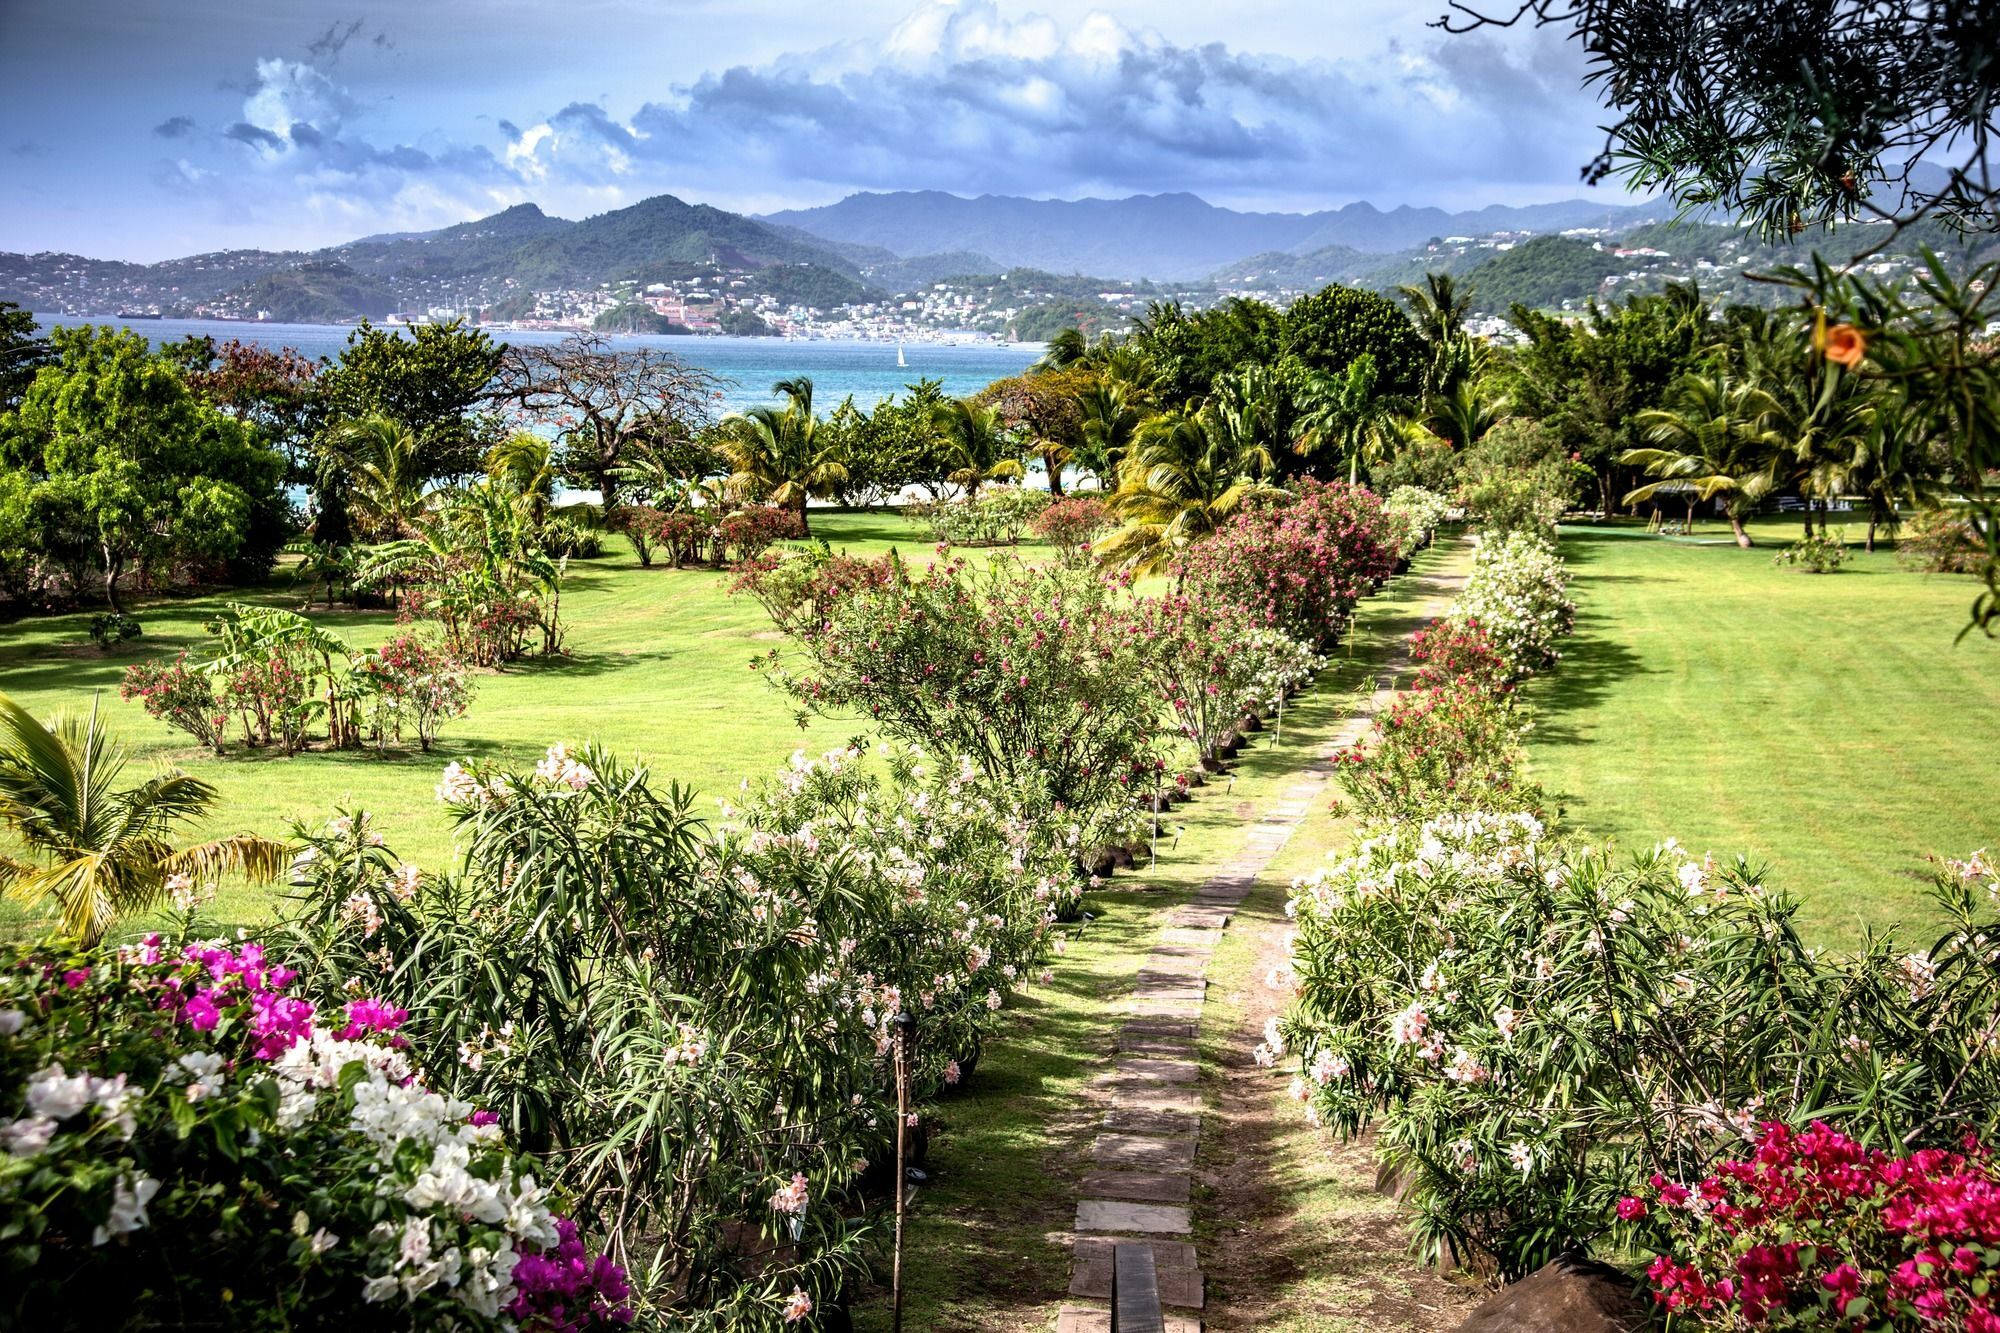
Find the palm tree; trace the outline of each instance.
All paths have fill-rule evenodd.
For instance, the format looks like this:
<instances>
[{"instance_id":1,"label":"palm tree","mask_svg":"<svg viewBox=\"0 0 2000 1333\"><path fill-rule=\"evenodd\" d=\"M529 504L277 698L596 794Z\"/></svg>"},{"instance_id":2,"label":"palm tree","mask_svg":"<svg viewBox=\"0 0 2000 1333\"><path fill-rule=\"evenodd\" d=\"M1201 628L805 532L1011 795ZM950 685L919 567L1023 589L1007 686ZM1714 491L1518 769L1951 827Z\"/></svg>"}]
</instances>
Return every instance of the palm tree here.
<instances>
[{"instance_id":1,"label":"palm tree","mask_svg":"<svg viewBox=\"0 0 2000 1333\"><path fill-rule=\"evenodd\" d=\"M1377 366L1372 353L1362 353L1340 374L1314 374L1304 389L1300 431L1294 446L1299 454L1309 457L1330 446L1347 459L1349 484L1356 484L1363 457L1372 463L1380 460L1396 437L1398 421L1410 405L1398 397L1377 393Z\"/></svg>"},{"instance_id":2,"label":"palm tree","mask_svg":"<svg viewBox=\"0 0 2000 1333\"><path fill-rule=\"evenodd\" d=\"M1104 562L1142 573L1163 569L1184 546L1212 531L1253 496L1274 490L1262 481L1274 468L1272 454L1245 430L1247 418L1212 397L1196 411L1164 414L1144 423L1119 468L1119 485L1108 506L1125 525L1099 548Z\"/></svg>"},{"instance_id":3,"label":"palm tree","mask_svg":"<svg viewBox=\"0 0 2000 1333\"><path fill-rule=\"evenodd\" d=\"M1098 379L1078 394L1078 403L1082 417L1079 445L1073 452L1075 463L1098 478L1101 484L1113 471L1130 446L1145 416L1134 389L1125 381L1107 376Z\"/></svg>"},{"instance_id":4,"label":"palm tree","mask_svg":"<svg viewBox=\"0 0 2000 1333\"><path fill-rule=\"evenodd\" d=\"M1425 275L1425 286L1400 285L1395 289L1408 307L1421 336L1434 348L1462 334L1464 320L1471 307L1470 294L1459 292L1452 274L1431 272Z\"/></svg>"},{"instance_id":5,"label":"palm tree","mask_svg":"<svg viewBox=\"0 0 2000 1333\"><path fill-rule=\"evenodd\" d=\"M350 495L350 508L372 534L393 539L408 535L425 502L425 479L418 460L420 441L410 428L387 415L375 414L341 424L334 432L337 462L330 458L327 466L338 466L346 473L342 480Z\"/></svg>"},{"instance_id":6,"label":"palm tree","mask_svg":"<svg viewBox=\"0 0 2000 1333\"><path fill-rule=\"evenodd\" d=\"M1072 326L1060 330L1048 343L1042 356L1029 367L1029 374L1066 369L1078 366L1093 367L1102 366L1115 352L1117 344L1111 332L1101 332L1095 340L1088 339L1079 328Z\"/></svg>"},{"instance_id":7,"label":"palm tree","mask_svg":"<svg viewBox=\"0 0 2000 1333\"><path fill-rule=\"evenodd\" d=\"M938 406L936 422L945 456L954 466L946 472L946 481L959 486L969 500L984 482L1021 478L1026 472L1019 460L1011 456L1015 447L999 410L966 398L945 401Z\"/></svg>"},{"instance_id":8,"label":"palm tree","mask_svg":"<svg viewBox=\"0 0 2000 1333\"><path fill-rule=\"evenodd\" d=\"M27 854L26 861L0 855L0 885L15 900L32 905L52 896L61 907L61 929L87 945L98 941L120 913L144 909L160 899L172 875L202 879L233 871L261 880L273 880L288 867L289 847L246 833L175 848L171 837L178 827L202 820L216 802L215 788L177 771L160 773L132 787L116 787L127 757L102 729L94 701L88 716L63 716L47 727L4 693L0 693L0 823Z\"/></svg>"},{"instance_id":9,"label":"palm tree","mask_svg":"<svg viewBox=\"0 0 2000 1333\"><path fill-rule=\"evenodd\" d=\"M1633 490L1624 497L1627 504L1651 501L1669 493L1687 496L1691 515L1693 503L1722 497L1738 546L1748 548L1754 544L1742 520L1770 491L1776 477L1772 465L1778 449L1766 426L1776 406L1763 388L1719 375L1686 375L1672 387L1665 407L1643 411L1634 420L1653 445L1622 452L1619 463L1639 467L1656 480Z\"/></svg>"},{"instance_id":10,"label":"palm tree","mask_svg":"<svg viewBox=\"0 0 2000 1333\"><path fill-rule=\"evenodd\" d=\"M1867 430L1856 441L1855 452L1849 463L1849 485L1867 500L1871 509L1865 549L1873 552L1879 527L1894 530L1898 523L1898 501L1914 506L1931 506L1942 500L1951 490L1941 480L1937 457L1931 452L1919 417L1900 393L1880 389L1872 393Z\"/></svg>"},{"instance_id":11,"label":"palm tree","mask_svg":"<svg viewBox=\"0 0 2000 1333\"><path fill-rule=\"evenodd\" d=\"M726 485L737 495L763 493L774 503L792 509L798 516L802 533L808 532L807 498L834 496L849 474L838 454L838 435L822 431L813 411L813 384L809 378L799 377L777 381L772 390L786 400L784 407L758 406L724 419L720 450L734 470Z\"/></svg>"},{"instance_id":12,"label":"palm tree","mask_svg":"<svg viewBox=\"0 0 2000 1333\"><path fill-rule=\"evenodd\" d=\"M1455 451L1463 451L1475 444L1505 415L1507 404L1502 400L1489 399L1483 394L1481 382L1473 376L1460 379L1447 390L1427 399L1420 421L1431 433L1447 441Z\"/></svg>"},{"instance_id":13,"label":"palm tree","mask_svg":"<svg viewBox=\"0 0 2000 1333\"><path fill-rule=\"evenodd\" d=\"M539 527L553 503L556 477L553 448L548 440L527 431L517 431L499 442L488 452L485 463L490 481L505 491L521 497L533 522Z\"/></svg>"}]
</instances>

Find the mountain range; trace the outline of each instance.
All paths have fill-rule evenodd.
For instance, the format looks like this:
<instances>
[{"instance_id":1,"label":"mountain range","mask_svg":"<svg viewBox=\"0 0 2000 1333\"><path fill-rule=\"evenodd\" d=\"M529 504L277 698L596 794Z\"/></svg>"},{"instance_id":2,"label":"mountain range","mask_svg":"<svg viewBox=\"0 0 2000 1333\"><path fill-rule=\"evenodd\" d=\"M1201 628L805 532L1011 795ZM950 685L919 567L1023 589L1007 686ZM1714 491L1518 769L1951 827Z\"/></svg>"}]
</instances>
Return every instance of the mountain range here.
<instances>
[{"instance_id":1,"label":"mountain range","mask_svg":"<svg viewBox=\"0 0 2000 1333\"><path fill-rule=\"evenodd\" d=\"M1312 213L1241 212L1183 193L1065 201L917 192L855 194L835 204L753 217L663 195L578 221L549 216L531 202L436 231L380 233L317 251L226 251L143 265L58 254L0 254L0 297L38 309L98 313L116 308L330 323L403 311L477 308L504 319L532 312L537 291L584 291L724 274L732 291L823 309L928 289L945 279L1026 269L1129 289L1148 280L1303 290L1337 280L1375 286L1402 281L1432 239L1507 231L1553 232L1581 226L1627 231L1666 216L1666 204L1619 205L1587 200L1453 212L1400 206L1384 211L1363 202Z\"/></svg>"},{"instance_id":2,"label":"mountain range","mask_svg":"<svg viewBox=\"0 0 2000 1333\"><path fill-rule=\"evenodd\" d=\"M1204 278L1244 257L1274 252L1300 255L1337 246L1376 255L1410 249L1449 235L1483 236L1498 231L1554 232L1582 226L1621 230L1673 216L1669 200L1624 205L1585 199L1518 207L1497 205L1457 212L1403 205L1384 211L1364 201L1313 213L1245 212L1219 207L1188 193L1137 195L1119 199L1039 200L989 194L971 198L934 191L853 194L831 205L766 214L762 220L845 245L874 247L905 258L953 249L987 255L1001 268L1024 267L1134 279L1187 280Z\"/></svg>"}]
</instances>

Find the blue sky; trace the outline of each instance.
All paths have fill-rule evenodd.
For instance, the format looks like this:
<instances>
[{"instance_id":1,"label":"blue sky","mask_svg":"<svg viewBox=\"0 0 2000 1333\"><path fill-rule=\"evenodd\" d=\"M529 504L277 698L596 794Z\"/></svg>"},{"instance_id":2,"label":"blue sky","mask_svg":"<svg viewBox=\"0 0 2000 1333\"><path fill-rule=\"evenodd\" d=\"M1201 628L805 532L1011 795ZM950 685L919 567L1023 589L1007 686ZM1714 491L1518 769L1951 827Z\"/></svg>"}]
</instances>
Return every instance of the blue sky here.
<instances>
[{"instance_id":1,"label":"blue sky","mask_svg":"<svg viewBox=\"0 0 2000 1333\"><path fill-rule=\"evenodd\" d=\"M663 192L748 212L823 203L858 189L937 189L1067 198L1187 190L1229 206L1303 211L1356 201L1472 206L1582 196L1576 170L1599 144L1600 110L1580 88L1577 53L1543 34L1451 38L1426 26L1442 6L1419 0L1155 0L1077 4L1004 0L562 0L465 0L327 5L288 0L3 0L0 16L0 250L58 250L145 261L217 248L312 248L375 232L437 227L529 200L560 216L583 217Z\"/></svg>"}]
</instances>

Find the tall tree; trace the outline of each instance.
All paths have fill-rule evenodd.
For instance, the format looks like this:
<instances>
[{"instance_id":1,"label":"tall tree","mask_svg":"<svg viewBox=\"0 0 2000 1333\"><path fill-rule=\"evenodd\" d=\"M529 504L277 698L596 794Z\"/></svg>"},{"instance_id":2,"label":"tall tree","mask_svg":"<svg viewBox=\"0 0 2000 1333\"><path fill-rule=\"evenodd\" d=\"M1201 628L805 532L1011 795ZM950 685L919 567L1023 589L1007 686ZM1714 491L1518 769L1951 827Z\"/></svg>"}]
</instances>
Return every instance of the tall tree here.
<instances>
[{"instance_id":1,"label":"tall tree","mask_svg":"<svg viewBox=\"0 0 2000 1333\"><path fill-rule=\"evenodd\" d=\"M52 357L52 350L46 338L40 336L32 313L12 302L0 301L0 412L9 411L17 405L40 367Z\"/></svg>"},{"instance_id":2,"label":"tall tree","mask_svg":"<svg viewBox=\"0 0 2000 1333\"><path fill-rule=\"evenodd\" d=\"M711 372L688 365L668 353L648 348L621 350L601 335L577 334L554 346L510 346L504 350L490 396L524 423L553 430L560 444L558 462L564 477L580 487L599 490L607 515L618 506L621 470L638 446L688 437L712 421L722 381Z\"/></svg>"},{"instance_id":3,"label":"tall tree","mask_svg":"<svg viewBox=\"0 0 2000 1333\"><path fill-rule=\"evenodd\" d=\"M959 488L969 500L977 495L979 487L987 482L1018 479L1024 475L1015 438L998 410L970 397L945 400L938 408L937 424L944 462L949 466L944 479Z\"/></svg>"},{"instance_id":4,"label":"tall tree","mask_svg":"<svg viewBox=\"0 0 2000 1333\"><path fill-rule=\"evenodd\" d=\"M1640 412L1636 421L1651 444L1623 452L1618 461L1644 470L1653 480L1627 493L1626 503L1642 503L1672 494L1687 496L1690 503L1721 498L1738 546L1749 548L1754 543L1743 521L1757 503L1769 494L1776 477L1773 465L1778 446L1765 427L1777 406L1761 385L1735 381L1720 375L1690 375L1676 384L1663 407Z\"/></svg>"},{"instance_id":5,"label":"tall tree","mask_svg":"<svg viewBox=\"0 0 2000 1333\"><path fill-rule=\"evenodd\" d=\"M416 325L401 333L377 328L365 320L352 331L338 359L326 365L318 378L328 426L379 414L405 425L418 440L417 466L426 480L458 480L480 472L486 441L473 414L501 366L504 349L483 332L459 322Z\"/></svg>"},{"instance_id":6,"label":"tall tree","mask_svg":"<svg viewBox=\"0 0 2000 1333\"><path fill-rule=\"evenodd\" d=\"M807 377L776 381L772 391L784 400L781 406L760 405L723 419L719 449L734 469L728 484L739 495L761 494L773 503L792 509L798 516L802 532L809 532L808 498L834 496L849 474L839 455L839 434L824 430L813 409L813 382Z\"/></svg>"},{"instance_id":7,"label":"tall tree","mask_svg":"<svg viewBox=\"0 0 2000 1333\"><path fill-rule=\"evenodd\" d=\"M55 360L39 369L15 413L0 419L0 464L17 472L43 513L63 515L53 536L91 551L110 606L122 611L121 582L135 567L146 578L182 568L199 573L231 566L244 577L266 572L287 535L287 512L281 489L285 463L245 426L194 395L177 369L136 333L79 326L54 331Z\"/></svg>"},{"instance_id":8,"label":"tall tree","mask_svg":"<svg viewBox=\"0 0 2000 1333\"><path fill-rule=\"evenodd\" d=\"M1372 354L1363 353L1341 373L1314 375L1305 386L1301 427L1295 448L1307 458L1330 450L1346 461L1349 484L1358 482L1362 463L1378 461L1398 436L1398 422L1410 407L1409 401L1377 392L1377 370Z\"/></svg>"},{"instance_id":9,"label":"tall tree","mask_svg":"<svg viewBox=\"0 0 2000 1333\"><path fill-rule=\"evenodd\" d=\"M1245 426L1244 414L1229 412L1213 398L1192 412L1171 412L1150 419L1142 426L1118 470L1119 485L1108 505L1124 526L1096 548L1105 563L1141 572L1163 569L1188 544L1209 533L1253 496L1273 489L1264 481L1275 469L1275 458Z\"/></svg>"}]
</instances>

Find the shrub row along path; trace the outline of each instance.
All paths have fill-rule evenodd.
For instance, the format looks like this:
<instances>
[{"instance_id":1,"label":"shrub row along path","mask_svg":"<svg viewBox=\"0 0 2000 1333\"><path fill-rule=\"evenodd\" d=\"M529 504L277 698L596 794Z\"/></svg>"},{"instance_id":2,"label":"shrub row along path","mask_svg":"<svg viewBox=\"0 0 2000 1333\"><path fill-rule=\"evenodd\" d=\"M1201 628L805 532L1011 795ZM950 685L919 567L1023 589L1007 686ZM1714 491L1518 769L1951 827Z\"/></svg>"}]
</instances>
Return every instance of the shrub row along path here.
<instances>
[{"instance_id":1,"label":"shrub row along path","mask_svg":"<svg viewBox=\"0 0 2000 1333\"><path fill-rule=\"evenodd\" d=\"M1269 1140L1273 1113L1270 1079L1251 1058L1269 1000L1252 996L1239 1029L1228 1034L1219 1068L1204 1068L1199 1042L1208 987L1204 972L1239 908L1316 802L1327 802L1333 754L1361 737L1373 715L1394 699L1394 683L1409 668L1408 639L1401 640L1374 668L1382 687L1362 699L1353 714L1291 784L1260 812L1242 848L1185 903L1170 910L1154 949L1136 972L1111 1067L1092 1084L1105 1110L1079 1190L1073 1227L1072 1302L1062 1308L1056 1333L1108 1333L1113 1245L1147 1243L1153 1252L1168 1333L1199 1333L1207 1294L1204 1269L1230 1276L1255 1273L1261 1238L1253 1216L1221 1216L1207 1253L1197 1253L1194 1196L1198 1144L1205 1133L1232 1142ZM1459 548L1429 578L1418 624L1446 611L1464 583L1470 548ZM1284 957L1286 922L1279 914L1239 925L1258 934L1250 944L1258 961L1244 985L1262 988L1265 972ZM1239 1151L1228 1187L1207 1192L1218 1209L1270 1195L1271 1181L1241 1179L1246 1172L1268 1173L1271 1164ZM1401 1238L1370 1237L1376 1258L1393 1262ZM1341 1237L1323 1236L1325 1261L1340 1261ZM1231 1303L1254 1308L1261 1293L1238 1289ZM1398 1322L1424 1325L1422 1300ZM1204 1086L1218 1088L1215 1106L1205 1107ZM1212 1321L1215 1328L1247 1326L1233 1319Z\"/></svg>"}]
</instances>

